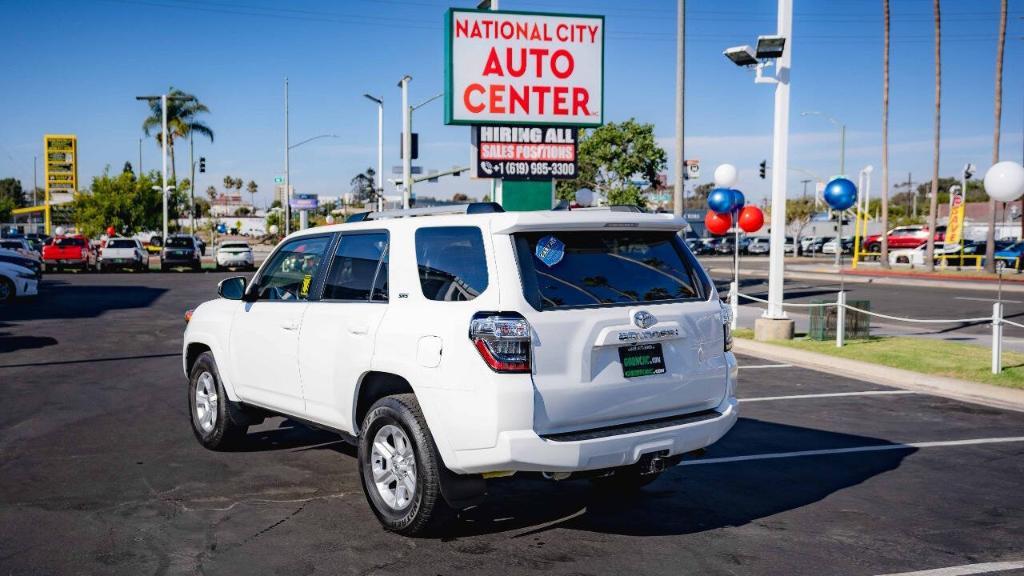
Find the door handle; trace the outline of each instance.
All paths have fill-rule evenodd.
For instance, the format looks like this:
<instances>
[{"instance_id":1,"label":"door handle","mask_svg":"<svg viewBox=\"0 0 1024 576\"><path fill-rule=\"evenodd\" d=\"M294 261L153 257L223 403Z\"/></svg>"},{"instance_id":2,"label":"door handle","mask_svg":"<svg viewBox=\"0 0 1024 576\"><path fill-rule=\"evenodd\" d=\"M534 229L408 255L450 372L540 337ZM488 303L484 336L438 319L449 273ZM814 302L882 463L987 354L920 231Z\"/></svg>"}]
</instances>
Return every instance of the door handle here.
<instances>
[{"instance_id":1,"label":"door handle","mask_svg":"<svg viewBox=\"0 0 1024 576\"><path fill-rule=\"evenodd\" d=\"M364 335L368 333L368 329L367 325L361 324L359 325L349 325L348 329L351 334L356 335Z\"/></svg>"},{"instance_id":2,"label":"door handle","mask_svg":"<svg viewBox=\"0 0 1024 576\"><path fill-rule=\"evenodd\" d=\"M281 324L281 327L285 330L290 331L294 331L298 330L299 326L299 322L289 322Z\"/></svg>"}]
</instances>

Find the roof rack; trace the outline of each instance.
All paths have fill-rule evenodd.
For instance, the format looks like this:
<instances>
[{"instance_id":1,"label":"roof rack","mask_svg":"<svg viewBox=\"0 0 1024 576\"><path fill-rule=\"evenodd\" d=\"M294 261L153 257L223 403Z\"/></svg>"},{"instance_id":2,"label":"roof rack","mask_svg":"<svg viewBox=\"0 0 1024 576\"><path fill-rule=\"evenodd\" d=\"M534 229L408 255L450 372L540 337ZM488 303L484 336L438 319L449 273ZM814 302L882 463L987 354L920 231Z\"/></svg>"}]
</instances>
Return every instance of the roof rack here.
<instances>
[{"instance_id":1,"label":"roof rack","mask_svg":"<svg viewBox=\"0 0 1024 576\"><path fill-rule=\"evenodd\" d=\"M369 220L377 220L395 218L403 218L451 214L469 214L498 213L506 211L498 203L492 202L476 202L476 203L448 205L398 210L391 210L376 212L365 212L354 214L347 218L346 222L359 222Z\"/></svg>"}]
</instances>

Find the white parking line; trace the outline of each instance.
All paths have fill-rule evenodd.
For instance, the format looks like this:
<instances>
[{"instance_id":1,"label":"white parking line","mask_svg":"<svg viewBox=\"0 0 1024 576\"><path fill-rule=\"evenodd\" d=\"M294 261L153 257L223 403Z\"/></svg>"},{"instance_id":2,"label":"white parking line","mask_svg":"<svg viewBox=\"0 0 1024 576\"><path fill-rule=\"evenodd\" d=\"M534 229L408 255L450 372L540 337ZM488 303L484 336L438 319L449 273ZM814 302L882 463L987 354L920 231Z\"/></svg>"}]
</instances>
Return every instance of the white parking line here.
<instances>
[{"instance_id":1,"label":"white parking line","mask_svg":"<svg viewBox=\"0 0 1024 576\"><path fill-rule=\"evenodd\" d=\"M1002 562L994 562L974 564L927 570L909 572L888 574L882 576L959 576L990 573L995 572L1024 568L1024 561L1006 561Z\"/></svg>"},{"instance_id":2,"label":"white parking line","mask_svg":"<svg viewBox=\"0 0 1024 576\"><path fill-rule=\"evenodd\" d=\"M825 398L859 396L890 395L897 395L918 394L918 391L902 390L876 390L874 391L842 392L838 393L828 393L797 395L747 398L740 398L739 402L752 402L782 400Z\"/></svg>"},{"instance_id":3,"label":"white parking line","mask_svg":"<svg viewBox=\"0 0 1024 576\"><path fill-rule=\"evenodd\" d=\"M978 445L984 444L1024 442L1024 437L997 437L988 438L946 441L939 441L896 444L887 444L828 449L785 452L747 455L682 461L679 466L703 465L772 459L841 454L895 450L906 450L914 448L923 448Z\"/></svg>"},{"instance_id":4,"label":"white parking line","mask_svg":"<svg viewBox=\"0 0 1024 576\"><path fill-rule=\"evenodd\" d=\"M988 302L996 302L997 299L988 298L972 297L954 297L954 299L961 300L971 301ZM1011 300L1003 299L1002 302L1005 303L1010 303L1019 304L1023 302L1016 300Z\"/></svg>"},{"instance_id":5,"label":"white parking line","mask_svg":"<svg viewBox=\"0 0 1024 576\"><path fill-rule=\"evenodd\" d=\"M740 365L738 369L770 368L782 368L793 367L793 365L791 364L780 363L778 364L748 365Z\"/></svg>"}]
</instances>

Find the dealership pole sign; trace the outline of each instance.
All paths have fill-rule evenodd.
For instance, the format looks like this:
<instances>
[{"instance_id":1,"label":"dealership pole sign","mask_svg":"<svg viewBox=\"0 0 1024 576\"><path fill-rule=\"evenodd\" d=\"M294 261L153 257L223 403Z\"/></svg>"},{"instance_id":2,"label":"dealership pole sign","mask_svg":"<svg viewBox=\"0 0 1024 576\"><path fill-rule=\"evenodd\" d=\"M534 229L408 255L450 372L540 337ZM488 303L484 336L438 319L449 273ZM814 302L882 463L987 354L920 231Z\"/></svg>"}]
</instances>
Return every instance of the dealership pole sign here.
<instances>
[{"instance_id":1,"label":"dealership pole sign","mask_svg":"<svg viewBox=\"0 0 1024 576\"><path fill-rule=\"evenodd\" d=\"M56 192L65 192L72 193L77 191L77 138L73 135L44 135L45 160L44 169L44 181L47 195Z\"/></svg>"},{"instance_id":2,"label":"dealership pole sign","mask_svg":"<svg viewBox=\"0 0 1024 576\"><path fill-rule=\"evenodd\" d=\"M472 141L474 149L474 175L479 178L499 178L505 180L543 180L575 178L577 173L577 147L578 129L574 127L538 126L486 126L472 126Z\"/></svg>"},{"instance_id":3,"label":"dealership pole sign","mask_svg":"<svg viewBox=\"0 0 1024 576\"><path fill-rule=\"evenodd\" d=\"M446 78L445 113L446 124L479 125L555 125L593 127L603 124L603 86L604 18L600 16L479 10L448 9L445 21Z\"/></svg>"}]
</instances>

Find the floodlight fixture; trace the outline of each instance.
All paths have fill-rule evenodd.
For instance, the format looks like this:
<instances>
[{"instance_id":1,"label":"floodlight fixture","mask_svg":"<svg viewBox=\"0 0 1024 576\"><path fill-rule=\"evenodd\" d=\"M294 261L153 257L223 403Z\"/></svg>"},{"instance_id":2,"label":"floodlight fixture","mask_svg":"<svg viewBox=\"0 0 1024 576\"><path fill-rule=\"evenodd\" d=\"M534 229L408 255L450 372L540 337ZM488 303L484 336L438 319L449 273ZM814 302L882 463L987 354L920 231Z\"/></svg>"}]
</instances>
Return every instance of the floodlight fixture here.
<instances>
[{"instance_id":1,"label":"floodlight fixture","mask_svg":"<svg viewBox=\"0 0 1024 576\"><path fill-rule=\"evenodd\" d=\"M786 39L784 36L776 36L759 36L756 51L756 58L763 59L776 59L782 57L784 51Z\"/></svg>"},{"instance_id":2,"label":"floodlight fixture","mask_svg":"<svg viewBox=\"0 0 1024 576\"><path fill-rule=\"evenodd\" d=\"M735 64L742 67L754 66L758 64L758 60L753 48L748 45L730 47L724 51L724 55L728 58Z\"/></svg>"}]
</instances>

